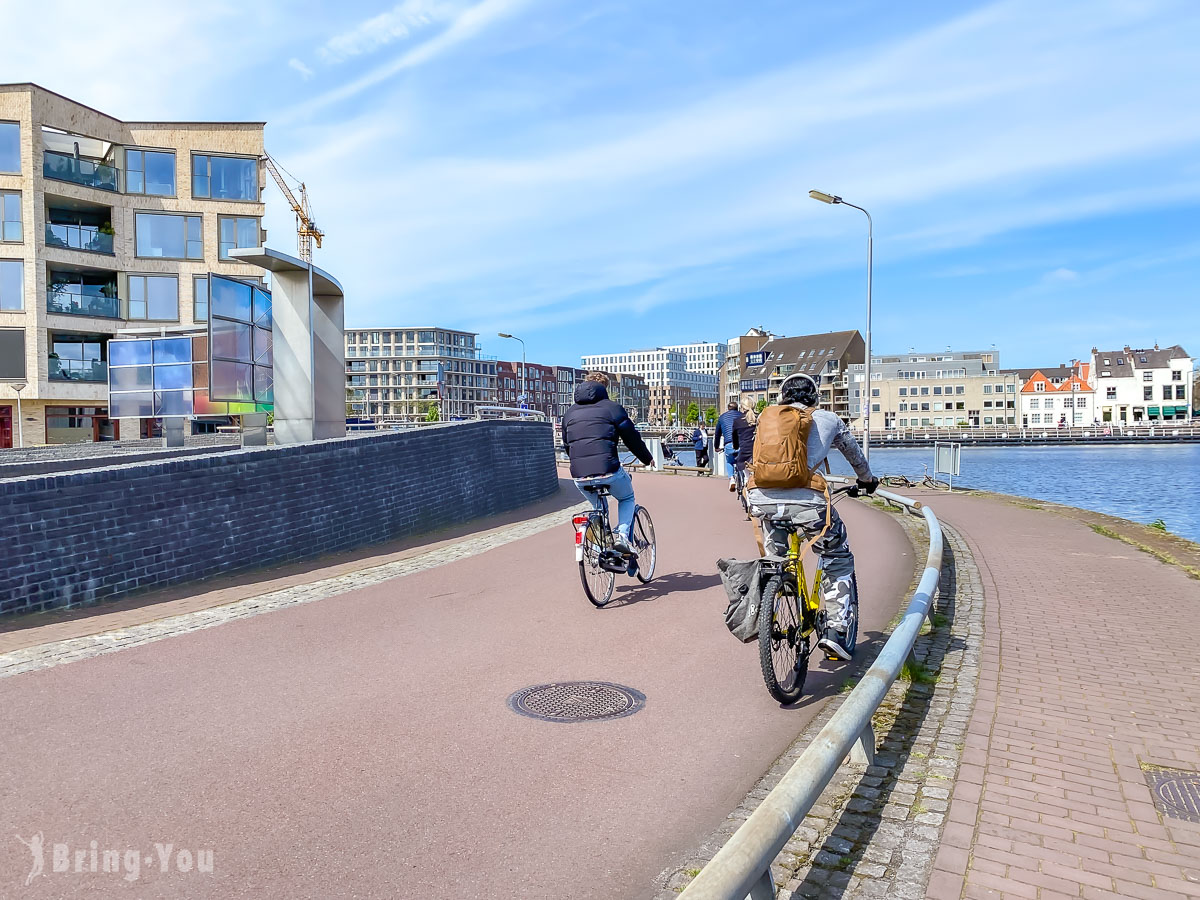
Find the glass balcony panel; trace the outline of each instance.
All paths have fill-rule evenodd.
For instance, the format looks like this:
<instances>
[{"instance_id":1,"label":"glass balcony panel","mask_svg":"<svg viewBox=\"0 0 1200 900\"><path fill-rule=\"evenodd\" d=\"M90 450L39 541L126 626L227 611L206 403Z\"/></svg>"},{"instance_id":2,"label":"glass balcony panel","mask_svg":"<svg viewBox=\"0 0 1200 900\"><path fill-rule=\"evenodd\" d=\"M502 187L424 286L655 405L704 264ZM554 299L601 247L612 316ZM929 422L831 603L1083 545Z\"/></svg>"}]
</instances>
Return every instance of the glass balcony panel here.
<instances>
[{"instance_id":1,"label":"glass balcony panel","mask_svg":"<svg viewBox=\"0 0 1200 900\"><path fill-rule=\"evenodd\" d=\"M110 341L109 346L110 363L114 366L149 365L152 360L151 340L122 340L120 341Z\"/></svg>"},{"instance_id":2,"label":"glass balcony panel","mask_svg":"<svg viewBox=\"0 0 1200 900\"><path fill-rule=\"evenodd\" d=\"M119 299L115 296L106 296L99 287L88 285L70 284L57 289L50 289L47 293L47 311L51 313L102 317L107 318L119 318Z\"/></svg>"},{"instance_id":3,"label":"glass balcony panel","mask_svg":"<svg viewBox=\"0 0 1200 900\"><path fill-rule=\"evenodd\" d=\"M46 223L46 246L74 249L109 254L113 253L113 235L102 232L95 226Z\"/></svg>"},{"instance_id":4,"label":"glass balcony panel","mask_svg":"<svg viewBox=\"0 0 1200 900\"><path fill-rule=\"evenodd\" d=\"M84 158L77 158L68 154L47 150L44 153L43 175L47 178L73 183L113 192L119 191L119 171L116 167Z\"/></svg>"},{"instance_id":5,"label":"glass balcony panel","mask_svg":"<svg viewBox=\"0 0 1200 900\"><path fill-rule=\"evenodd\" d=\"M75 381L93 383L107 383L107 362L102 360L90 360L51 358L48 361L48 375L50 380L61 381Z\"/></svg>"}]
</instances>

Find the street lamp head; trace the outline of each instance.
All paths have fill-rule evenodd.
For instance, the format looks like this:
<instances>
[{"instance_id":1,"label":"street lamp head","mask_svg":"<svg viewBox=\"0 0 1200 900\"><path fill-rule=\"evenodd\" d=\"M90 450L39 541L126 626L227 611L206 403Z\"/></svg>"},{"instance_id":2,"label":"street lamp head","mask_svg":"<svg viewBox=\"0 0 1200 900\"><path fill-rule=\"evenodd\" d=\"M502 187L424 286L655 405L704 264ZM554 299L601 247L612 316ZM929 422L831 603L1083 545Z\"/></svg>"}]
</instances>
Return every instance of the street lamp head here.
<instances>
[{"instance_id":1,"label":"street lamp head","mask_svg":"<svg viewBox=\"0 0 1200 900\"><path fill-rule=\"evenodd\" d=\"M513 338L513 334L503 333L498 333L498 337L510 339Z\"/></svg>"},{"instance_id":2,"label":"street lamp head","mask_svg":"<svg viewBox=\"0 0 1200 900\"><path fill-rule=\"evenodd\" d=\"M834 204L841 203L842 199L840 197L815 190L810 190L808 195L812 198L828 204Z\"/></svg>"}]
</instances>

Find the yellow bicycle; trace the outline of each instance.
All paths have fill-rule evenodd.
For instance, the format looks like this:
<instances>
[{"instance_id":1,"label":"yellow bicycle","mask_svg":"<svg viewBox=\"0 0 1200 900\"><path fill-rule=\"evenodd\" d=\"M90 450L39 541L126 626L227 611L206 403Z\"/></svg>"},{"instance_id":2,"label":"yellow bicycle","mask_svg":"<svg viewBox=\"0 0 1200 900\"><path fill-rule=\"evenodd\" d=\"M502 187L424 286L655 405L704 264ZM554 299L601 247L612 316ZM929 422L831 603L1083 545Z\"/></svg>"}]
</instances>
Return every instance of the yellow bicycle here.
<instances>
[{"instance_id":1,"label":"yellow bicycle","mask_svg":"<svg viewBox=\"0 0 1200 900\"><path fill-rule=\"evenodd\" d=\"M800 536L786 519L774 522L790 530L789 554L781 560L769 559L763 562L761 599L758 616L758 633L760 664L766 687L773 698L784 704L795 702L802 695L815 635L819 638L826 628L826 613L822 601L822 571L818 567L811 582L808 581L802 557ZM847 617L844 646L852 653L857 643L859 605L856 580L852 576L850 612ZM858 487L852 485L830 493L858 496Z\"/></svg>"}]
</instances>

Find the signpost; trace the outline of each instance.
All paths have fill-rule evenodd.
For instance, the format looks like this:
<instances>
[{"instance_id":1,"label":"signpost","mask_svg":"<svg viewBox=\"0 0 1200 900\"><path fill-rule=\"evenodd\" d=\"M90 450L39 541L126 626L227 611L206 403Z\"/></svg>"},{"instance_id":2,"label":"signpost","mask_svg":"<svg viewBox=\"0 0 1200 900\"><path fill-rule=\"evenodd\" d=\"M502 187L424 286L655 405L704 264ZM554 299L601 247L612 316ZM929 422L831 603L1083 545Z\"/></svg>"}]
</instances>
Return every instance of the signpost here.
<instances>
[{"instance_id":1,"label":"signpost","mask_svg":"<svg viewBox=\"0 0 1200 900\"><path fill-rule=\"evenodd\" d=\"M954 476L960 475L961 451L961 444L949 442L935 442L934 447L935 458L934 463L934 474L947 474L951 493Z\"/></svg>"}]
</instances>

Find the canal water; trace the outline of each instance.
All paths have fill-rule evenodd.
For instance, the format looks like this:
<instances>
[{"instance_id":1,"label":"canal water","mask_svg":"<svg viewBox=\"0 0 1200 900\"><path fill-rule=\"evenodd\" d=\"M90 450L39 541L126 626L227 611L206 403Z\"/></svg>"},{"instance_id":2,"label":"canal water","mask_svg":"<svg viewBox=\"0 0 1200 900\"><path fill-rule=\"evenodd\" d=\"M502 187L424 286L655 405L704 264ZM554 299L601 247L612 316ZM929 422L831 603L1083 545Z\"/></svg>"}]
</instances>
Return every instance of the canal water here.
<instances>
[{"instance_id":1,"label":"canal water","mask_svg":"<svg viewBox=\"0 0 1200 900\"><path fill-rule=\"evenodd\" d=\"M1200 444L1153 445L962 448L961 475L954 480L956 485L1030 497L1098 511L1147 524L1161 518L1171 532L1200 543ZM901 474L920 477L926 465L933 471L933 448L871 448L872 467L876 474ZM836 452L831 455L831 466L837 474L852 474L842 457ZM693 453L676 454L688 465L694 462Z\"/></svg>"}]
</instances>

